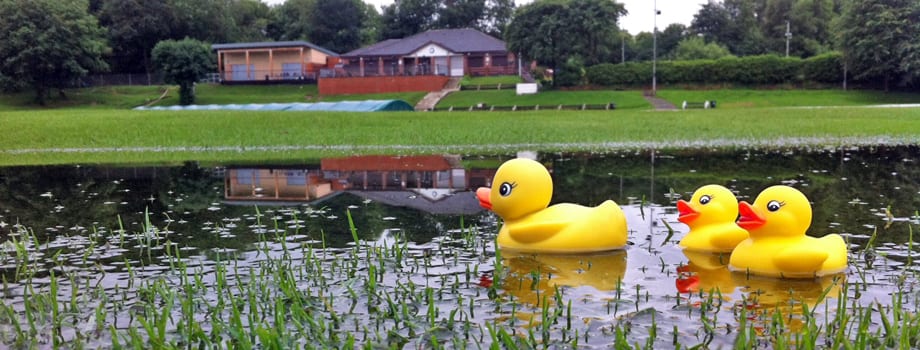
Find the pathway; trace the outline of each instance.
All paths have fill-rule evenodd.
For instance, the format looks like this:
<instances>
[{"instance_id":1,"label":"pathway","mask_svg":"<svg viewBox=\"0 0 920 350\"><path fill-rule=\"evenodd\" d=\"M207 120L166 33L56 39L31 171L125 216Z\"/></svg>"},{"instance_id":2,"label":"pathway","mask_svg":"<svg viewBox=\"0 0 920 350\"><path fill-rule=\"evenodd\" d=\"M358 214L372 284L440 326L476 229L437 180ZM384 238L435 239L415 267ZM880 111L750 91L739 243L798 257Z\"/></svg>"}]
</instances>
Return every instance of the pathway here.
<instances>
[{"instance_id":1,"label":"pathway","mask_svg":"<svg viewBox=\"0 0 920 350\"><path fill-rule=\"evenodd\" d=\"M441 99L448 94L455 91L459 91L459 88L461 77L452 77L444 87L442 90L428 93L415 107L415 111L431 111Z\"/></svg>"},{"instance_id":2,"label":"pathway","mask_svg":"<svg viewBox=\"0 0 920 350\"><path fill-rule=\"evenodd\" d=\"M665 100L651 95L647 93L643 95L646 100L653 106L655 110L676 110L677 108L676 106Z\"/></svg>"}]
</instances>

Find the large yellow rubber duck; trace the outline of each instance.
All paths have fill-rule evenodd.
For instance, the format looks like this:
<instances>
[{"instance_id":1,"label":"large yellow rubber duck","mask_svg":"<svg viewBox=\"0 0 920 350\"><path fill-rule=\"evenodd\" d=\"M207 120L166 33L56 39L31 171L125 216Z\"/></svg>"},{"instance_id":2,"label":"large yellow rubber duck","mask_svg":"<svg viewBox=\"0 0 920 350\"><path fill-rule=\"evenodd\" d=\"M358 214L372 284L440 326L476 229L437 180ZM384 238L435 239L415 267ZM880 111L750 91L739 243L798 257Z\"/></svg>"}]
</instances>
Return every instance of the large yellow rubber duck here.
<instances>
[{"instance_id":1,"label":"large yellow rubber duck","mask_svg":"<svg viewBox=\"0 0 920 350\"><path fill-rule=\"evenodd\" d=\"M719 185L707 185L696 189L689 202L681 200L677 201L677 208L679 212L678 220L690 227L690 231L679 241L679 246L685 250L694 251L720 253L730 253L736 245L748 237L748 232L735 223L738 216L738 202L734 194L728 189Z\"/></svg>"},{"instance_id":2,"label":"large yellow rubber duck","mask_svg":"<svg viewBox=\"0 0 920 350\"><path fill-rule=\"evenodd\" d=\"M741 201L739 205L740 218L737 225L749 231L750 237L738 244L730 256L729 269L755 275L791 278L810 278L843 272L847 267L847 245L841 236L832 234L819 238L806 236L806 231L810 226L812 218L812 211L808 200L804 194L792 187L782 185L769 187L759 194L753 204Z\"/></svg>"},{"instance_id":3,"label":"large yellow rubber duck","mask_svg":"<svg viewBox=\"0 0 920 350\"><path fill-rule=\"evenodd\" d=\"M576 253L606 251L624 248L627 242L627 228L625 215L622 210L615 202L608 200L595 207L589 207L568 203L562 203L547 207L552 197L553 185L550 174L541 163L525 158L517 158L505 162L498 169L493 179L491 188L479 188L476 194L482 206L499 215L504 221L497 238L499 248L519 251L561 253Z\"/></svg>"}]
</instances>

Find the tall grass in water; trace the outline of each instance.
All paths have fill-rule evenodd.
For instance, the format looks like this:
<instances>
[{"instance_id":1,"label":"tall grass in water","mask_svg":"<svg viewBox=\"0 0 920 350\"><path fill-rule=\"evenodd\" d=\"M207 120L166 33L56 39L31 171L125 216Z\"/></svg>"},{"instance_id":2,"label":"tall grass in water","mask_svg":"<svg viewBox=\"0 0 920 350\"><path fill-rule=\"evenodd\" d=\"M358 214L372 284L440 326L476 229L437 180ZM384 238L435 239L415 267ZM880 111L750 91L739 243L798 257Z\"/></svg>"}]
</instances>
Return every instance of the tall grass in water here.
<instances>
[{"instance_id":1,"label":"tall grass in water","mask_svg":"<svg viewBox=\"0 0 920 350\"><path fill-rule=\"evenodd\" d=\"M239 259L228 253L216 252L207 262L184 254L182 248L166 239L169 230L155 227L147 214L141 231L133 235L111 232L111 241L128 240L142 257L152 249L143 243L159 242L163 254L151 260L125 259L123 272L66 267L60 253L38 257L39 247L47 245L23 225L0 252L0 260L14 262L13 275L3 278L4 303L0 304L0 344L20 348L205 348L549 348L596 344L601 338L614 348L709 347L715 338L733 338L735 347L859 349L868 347L915 348L920 342L920 315L908 306L916 276L908 264L900 274L890 302L861 302L858 294L872 287L863 280L842 284L840 295L833 303L792 303L797 306L755 311L753 299L728 302L718 291L697 293L675 303L673 308L686 308L696 333L687 338L688 330L662 326L662 311L649 305L648 288L639 283L634 287L617 287L609 301L608 319L585 319L577 310L584 301L572 299L568 287L556 286L542 292L538 306L524 305L503 287L507 283L529 283L534 288L554 276L545 270L512 277L498 251L491 257L493 238L468 225L440 240L417 248L400 237L388 243L361 240L350 213L346 213L354 245L344 249L322 247L323 232L312 232L319 240L293 241L288 232L301 232L256 208L255 222L260 228L267 216L275 230L263 230L252 259ZM102 287L97 274L112 274L131 281L115 287ZM477 286L477 279L491 275L492 286ZM36 262L39 258L56 261L49 270ZM731 319L723 319L725 307L731 308ZM478 255L480 264L470 263L469 257Z\"/></svg>"}]
</instances>

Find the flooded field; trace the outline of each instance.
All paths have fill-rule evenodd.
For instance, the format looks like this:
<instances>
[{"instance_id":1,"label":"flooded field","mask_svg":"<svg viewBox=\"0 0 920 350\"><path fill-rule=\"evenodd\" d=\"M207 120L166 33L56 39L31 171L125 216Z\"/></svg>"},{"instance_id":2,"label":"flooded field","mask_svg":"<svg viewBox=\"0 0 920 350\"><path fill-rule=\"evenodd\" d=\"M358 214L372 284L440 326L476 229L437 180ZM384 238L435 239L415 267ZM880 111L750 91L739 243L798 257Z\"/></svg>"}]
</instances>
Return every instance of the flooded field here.
<instances>
[{"instance_id":1,"label":"flooded field","mask_svg":"<svg viewBox=\"0 0 920 350\"><path fill-rule=\"evenodd\" d=\"M513 157L447 156L334 158L296 164L189 164L173 167L0 167L0 296L0 347L29 348L77 347L330 348L567 348L777 347L860 347L917 343L918 320L916 251L913 234L920 226L920 148L906 146L889 148L642 152L535 155L551 170L555 188L552 201L594 205L613 198L627 214L629 244L626 250L586 255L523 254L497 251L494 242L500 218L481 209L472 191L489 183L500 163ZM842 234L850 245L848 272L819 279L787 280L753 277L726 270L727 256L685 253L676 245L688 228L677 220L676 200L688 198L697 187L712 183L724 185L749 202L768 185L785 184L798 188L810 198L814 211L810 235Z\"/></svg>"}]
</instances>

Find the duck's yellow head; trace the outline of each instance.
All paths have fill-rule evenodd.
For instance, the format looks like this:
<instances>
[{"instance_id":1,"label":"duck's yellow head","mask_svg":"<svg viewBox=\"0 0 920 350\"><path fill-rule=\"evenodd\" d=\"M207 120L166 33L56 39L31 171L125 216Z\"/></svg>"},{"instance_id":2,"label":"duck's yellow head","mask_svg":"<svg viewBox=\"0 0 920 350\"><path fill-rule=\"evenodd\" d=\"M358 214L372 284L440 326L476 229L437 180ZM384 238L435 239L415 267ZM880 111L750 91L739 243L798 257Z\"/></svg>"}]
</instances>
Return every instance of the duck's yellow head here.
<instances>
[{"instance_id":1,"label":"duck's yellow head","mask_svg":"<svg viewBox=\"0 0 920 350\"><path fill-rule=\"evenodd\" d=\"M729 189L719 185L705 185L696 190L689 201L680 200L676 203L679 214L678 220L688 226L695 227L718 223L734 222L738 216L738 202L734 194Z\"/></svg>"},{"instance_id":2,"label":"duck's yellow head","mask_svg":"<svg viewBox=\"0 0 920 350\"><path fill-rule=\"evenodd\" d=\"M811 206L806 196L798 190L789 186L779 185L767 188L760 193L752 204L743 201L739 203L740 218L738 222L739 226L749 231L752 236L803 236L811 224L812 216Z\"/></svg>"},{"instance_id":3,"label":"duck's yellow head","mask_svg":"<svg viewBox=\"0 0 920 350\"><path fill-rule=\"evenodd\" d=\"M551 176L545 167L539 162L524 158L517 158L505 162L498 169L493 179L491 188L481 188L477 190L477 197L484 208L491 210L506 220L513 220L543 209L550 203L553 187Z\"/></svg>"}]
</instances>

